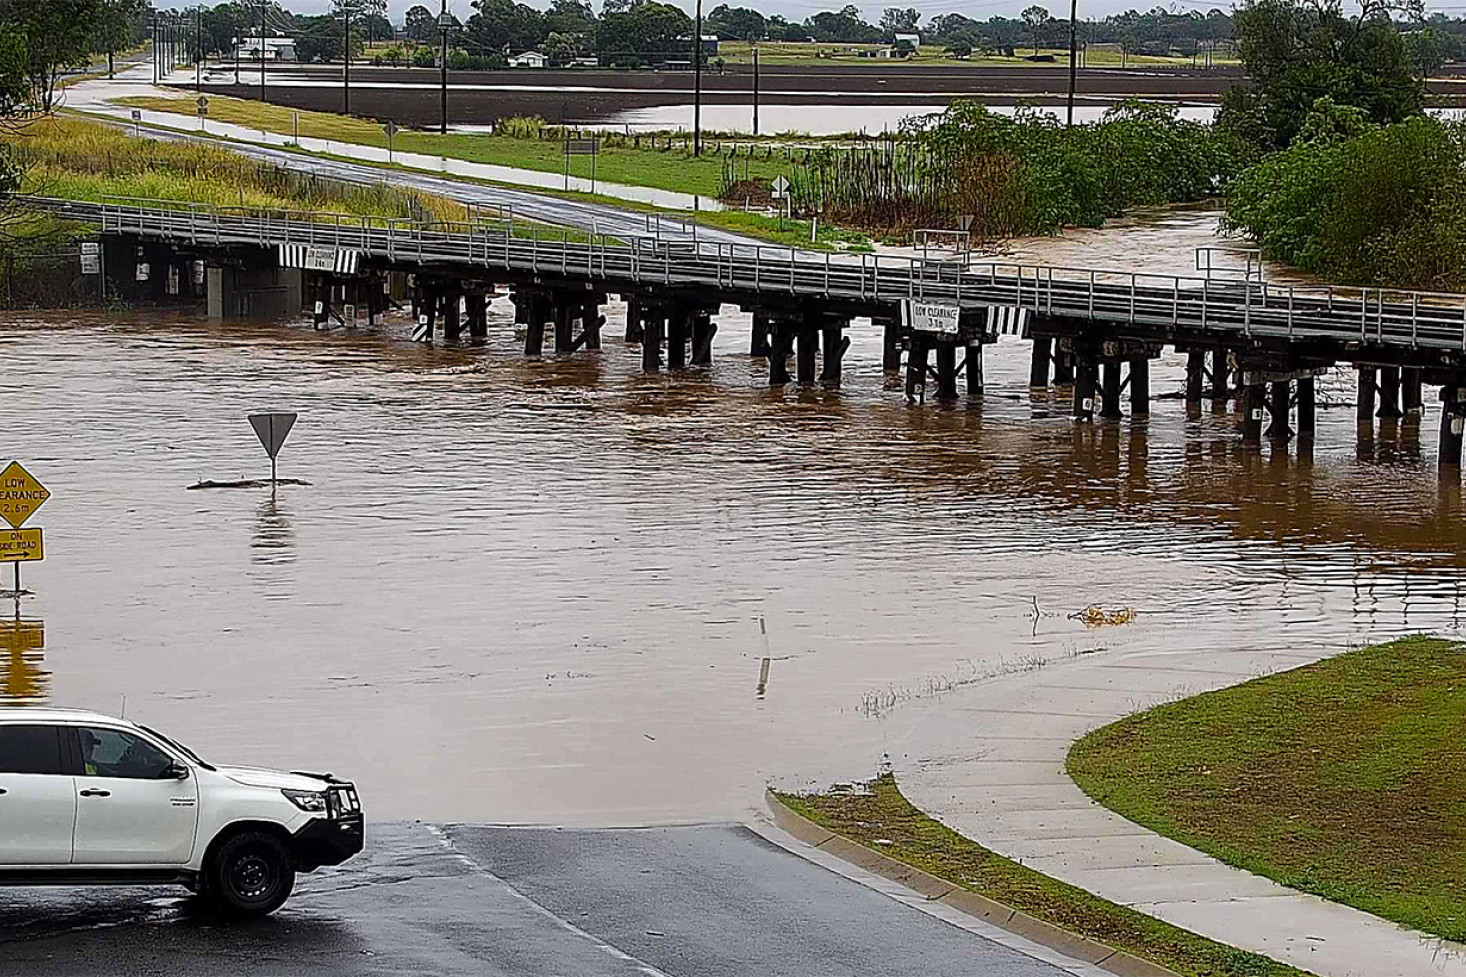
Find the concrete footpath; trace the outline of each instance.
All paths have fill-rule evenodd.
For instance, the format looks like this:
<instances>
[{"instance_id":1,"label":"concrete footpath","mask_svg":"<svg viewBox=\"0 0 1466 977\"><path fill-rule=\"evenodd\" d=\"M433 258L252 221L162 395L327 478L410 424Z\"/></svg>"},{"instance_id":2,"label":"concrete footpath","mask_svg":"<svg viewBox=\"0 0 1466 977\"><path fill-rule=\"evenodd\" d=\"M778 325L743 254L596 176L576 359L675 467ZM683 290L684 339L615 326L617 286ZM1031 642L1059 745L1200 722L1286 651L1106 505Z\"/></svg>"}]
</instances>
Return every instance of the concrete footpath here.
<instances>
[{"instance_id":1,"label":"concrete footpath","mask_svg":"<svg viewBox=\"0 0 1466 977\"><path fill-rule=\"evenodd\" d=\"M1063 772L1069 746L1087 731L1150 706L1304 664L1315 656L1279 653L1175 652L1136 651L1082 658L956 692L921 707L908 740L891 757L901 789L912 803L972 840L1042 872L1216 940L1266 955L1326 977L1413 977L1417 975L1466 974L1466 947L1412 931L1368 914L1301 893L1231 867L1119 817L1089 799Z\"/></svg>"}]
</instances>

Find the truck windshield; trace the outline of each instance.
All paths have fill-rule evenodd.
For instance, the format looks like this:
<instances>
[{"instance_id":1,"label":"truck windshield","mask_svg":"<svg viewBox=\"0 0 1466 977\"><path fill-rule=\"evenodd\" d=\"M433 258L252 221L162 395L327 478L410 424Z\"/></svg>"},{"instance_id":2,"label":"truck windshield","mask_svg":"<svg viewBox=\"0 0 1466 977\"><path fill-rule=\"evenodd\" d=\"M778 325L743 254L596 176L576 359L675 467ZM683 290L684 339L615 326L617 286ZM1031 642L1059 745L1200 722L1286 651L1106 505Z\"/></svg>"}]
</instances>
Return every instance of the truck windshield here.
<instances>
[{"instance_id":1,"label":"truck windshield","mask_svg":"<svg viewBox=\"0 0 1466 977\"><path fill-rule=\"evenodd\" d=\"M139 728L143 730L182 753L189 759L208 770L213 771L217 768L200 757L192 750L173 739L149 727L139 724Z\"/></svg>"}]
</instances>

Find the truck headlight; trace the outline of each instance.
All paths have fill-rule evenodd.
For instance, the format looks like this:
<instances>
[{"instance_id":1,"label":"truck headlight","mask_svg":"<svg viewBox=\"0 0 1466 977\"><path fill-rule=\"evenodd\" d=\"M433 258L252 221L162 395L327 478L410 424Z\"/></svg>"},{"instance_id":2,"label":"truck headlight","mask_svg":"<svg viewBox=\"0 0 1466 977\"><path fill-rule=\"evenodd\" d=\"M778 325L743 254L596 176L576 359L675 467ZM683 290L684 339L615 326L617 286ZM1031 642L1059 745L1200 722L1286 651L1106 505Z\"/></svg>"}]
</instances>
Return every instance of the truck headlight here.
<instances>
[{"instance_id":1,"label":"truck headlight","mask_svg":"<svg viewBox=\"0 0 1466 977\"><path fill-rule=\"evenodd\" d=\"M282 789L281 793L302 811L317 813L324 813L327 809L326 796L320 792Z\"/></svg>"}]
</instances>

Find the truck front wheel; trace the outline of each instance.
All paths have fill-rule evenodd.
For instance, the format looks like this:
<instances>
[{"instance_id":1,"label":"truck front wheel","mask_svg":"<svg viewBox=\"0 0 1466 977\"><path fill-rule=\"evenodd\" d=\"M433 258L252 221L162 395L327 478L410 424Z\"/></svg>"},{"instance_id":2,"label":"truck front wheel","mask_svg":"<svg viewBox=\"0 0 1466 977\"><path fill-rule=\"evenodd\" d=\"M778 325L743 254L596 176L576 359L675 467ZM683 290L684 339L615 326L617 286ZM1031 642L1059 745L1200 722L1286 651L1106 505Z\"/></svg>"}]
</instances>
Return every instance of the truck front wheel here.
<instances>
[{"instance_id":1,"label":"truck front wheel","mask_svg":"<svg viewBox=\"0 0 1466 977\"><path fill-rule=\"evenodd\" d=\"M225 913L238 916L262 916L274 912L287 900L293 889L295 872L290 856L281 842L270 834L258 831L245 831L225 841L218 851L207 871L206 891L211 900Z\"/></svg>"}]
</instances>

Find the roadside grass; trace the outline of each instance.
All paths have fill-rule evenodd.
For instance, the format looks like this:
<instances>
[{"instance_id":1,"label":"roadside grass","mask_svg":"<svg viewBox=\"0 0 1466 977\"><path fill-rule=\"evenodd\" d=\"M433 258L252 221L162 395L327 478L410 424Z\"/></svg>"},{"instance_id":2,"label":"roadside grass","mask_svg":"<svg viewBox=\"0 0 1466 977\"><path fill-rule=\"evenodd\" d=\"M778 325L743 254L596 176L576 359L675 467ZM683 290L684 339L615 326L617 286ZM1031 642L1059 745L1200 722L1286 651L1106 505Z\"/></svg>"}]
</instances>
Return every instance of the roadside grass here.
<instances>
[{"instance_id":1,"label":"roadside grass","mask_svg":"<svg viewBox=\"0 0 1466 977\"><path fill-rule=\"evenodd\" d=\"M821 222L815 241L810 242L810 222L798 219L781 221L776 217L754 211L702 211L695 213L658 207L639 201L631 201L602 194L535 188L530 188L537 195L604 205L630 212L657 215L683 221L695 219L698 224L721 228L772 244L814 251L870 252L875 249L868 234ZM377 168L387 172L422 172L399 164L357 159L332 153L315 153L292 146L280 147L306 158L329 159ZM520 226L539 229L540 237L560 235L559 229L551 225L534 223L515 217L516 236L530 236ZM455 181L524 190L522 186L464 176L454 176ZM588 234L571 230L571 241L587 240Z\"/></svg>"},{"instance_id":2,"label":"roadside grass","mask_svg":"<svg viewBox=\"0 0 1466 977\"><path fill-rule=\"evenodd\" d=\"M96 203L111 195L225 206L292 209L370 217L394 217L460 221L465 215L464 207L452 201L411 189L382 185L350 187L280 167L254 162L222 148L193 142L169 142L135 137L116 127L77 119L49 117L3 137L26 168L22 192Z\"/></svg>"},{"instance_id":3,"label":"roadside grass","mask_svg":"<svg viewBox=\"0 0 1466 977\"><path fill-rule=\"evenodd\" d=\"M1152 709L1092 732L1072 746L1066 765L1072 778L1096 801L1137 823L1248 871L1450 940L1466 940L1466 752L1466 646L1454 641L1414 636L1349 652L1325 661Z\"/></svg>"},{"instance_id":4,"label":"roadside grass","mask_svg":"<svg viewBox=\"0 0 1466 977\"><path fill-rule=\"evenodd\" d=\"M1140 956L1186 977L1302 977L1307 973L1266 957L1222 944L1104 899L1009 860L960 835L913 807L901 794L892 775L884 774L858 790L843 790L813 795L777 794L780 801L805 818L876 851L1064 929Z\"/></svg>"},{"instance_id":5,"label":"roadside grass","mask_svg":"<svg viewBox=\"0 0 1466 977\"><path fill-rule=\"evenodd\" d=\"M697 158L679 148L666 150L603 143L593 166L597 181L648 187L716 198L723 187L723 157L709 152ZM400 129L392 140L393 151L419 153L557 174L565 174L566 162L561 141L483 133L438 133ZM387 148L388 140L383 126L374 121L328 113L292 109L267 103L210 95L208 119L290 136L299 136ZM195 109L191 98L131 97L116 100L117 104L192 117ZM785 159L739 159L739 174L755 180L770 180L792 169ZM588 156L572 156L569 160L570 176L591 179L592 159Z\"/></svg>"}]
</instances>

